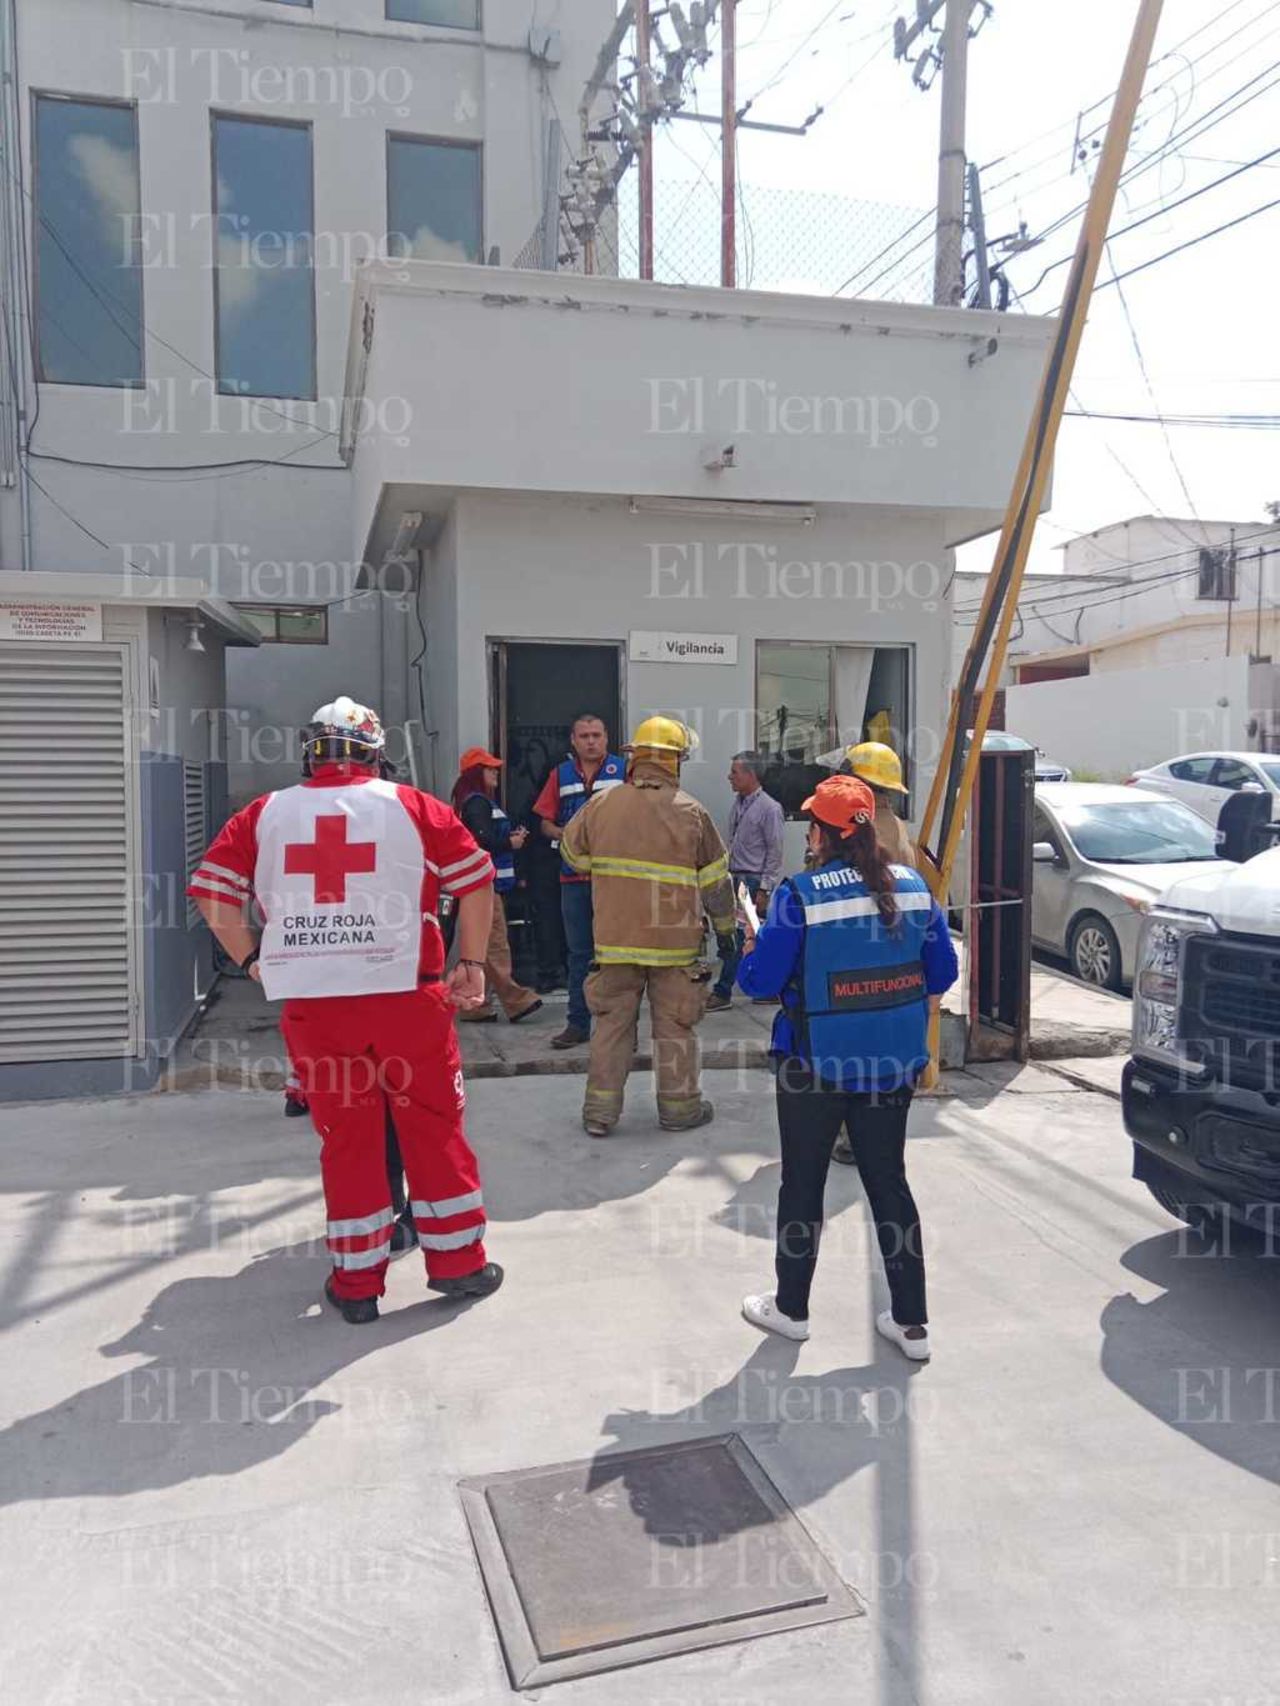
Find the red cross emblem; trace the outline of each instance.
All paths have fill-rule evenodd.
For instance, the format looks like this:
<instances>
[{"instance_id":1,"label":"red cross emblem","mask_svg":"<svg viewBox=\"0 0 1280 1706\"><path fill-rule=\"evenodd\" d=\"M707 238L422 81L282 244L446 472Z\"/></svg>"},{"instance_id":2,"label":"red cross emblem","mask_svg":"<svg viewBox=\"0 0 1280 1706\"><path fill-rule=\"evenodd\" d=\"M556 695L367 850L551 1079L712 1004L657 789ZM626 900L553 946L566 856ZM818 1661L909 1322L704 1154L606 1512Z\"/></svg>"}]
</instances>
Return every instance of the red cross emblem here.
<instances>
[{"instance_id":1,"label":"red cross emblem","mask_svg":"<svg viewBox=\"0 0 1280 1706\"><path fill-rule=\"evenodd\" d=\"M348 819L343 813L317 816L315 823L316 842L286 844L284 862L285 874L312 874L315 880L314 900L317 904L346 902L346 876L356 873L371 873L376 869L376 842L349 843L347 839Z\"/></svg>"}]
</instances>

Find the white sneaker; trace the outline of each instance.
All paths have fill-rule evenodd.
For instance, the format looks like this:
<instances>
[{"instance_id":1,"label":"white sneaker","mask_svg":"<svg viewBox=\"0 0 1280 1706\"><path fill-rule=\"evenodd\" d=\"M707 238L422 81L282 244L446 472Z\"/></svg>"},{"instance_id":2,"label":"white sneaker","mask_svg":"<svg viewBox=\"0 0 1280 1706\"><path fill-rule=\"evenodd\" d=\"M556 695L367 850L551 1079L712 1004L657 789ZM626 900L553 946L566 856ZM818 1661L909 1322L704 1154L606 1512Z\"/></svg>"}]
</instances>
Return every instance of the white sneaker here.
<instances>
[{"instance_id":1,"label":"white sneaker","mask_svg":"<svg viewBox=\"0 0 1280 1706\"><path fill-rule=\"evenodd\" d=\"M906 1337L906 1330L895 1321L890 1310L877 1315L876 1326L881 1335L895 1343L911 1361L928 1361L931 1355L930 1342L927 1327L922 1337L910 1338Z\"/></svg>"},{"instance_id":2,"label":"white sneaker","mask_svg":"<svg viewBox=\"0 0 1280 1706\"><path fill-rule=\"evenodd\" d=\"M742 1303L742 1314L747 1321L762 1329L796 1341L804 1341L810 1338L808 1320L796 1320L784 1314L777 1308L775 1295L746 1296Z\"/></svg>"}]
</instances>

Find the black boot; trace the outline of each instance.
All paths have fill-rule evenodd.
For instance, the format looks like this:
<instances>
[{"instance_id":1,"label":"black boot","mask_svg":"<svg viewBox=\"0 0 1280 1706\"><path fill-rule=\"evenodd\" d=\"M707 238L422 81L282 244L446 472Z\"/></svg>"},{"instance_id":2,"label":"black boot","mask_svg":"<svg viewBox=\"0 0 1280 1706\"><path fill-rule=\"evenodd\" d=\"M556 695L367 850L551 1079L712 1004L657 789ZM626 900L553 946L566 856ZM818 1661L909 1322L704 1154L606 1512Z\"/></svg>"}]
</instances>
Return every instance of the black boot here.
<instances>
[{"instance_id":1,"label":"black boot","mask_svg":"<svg viewBox=\"0 0 1280 1706\"><path fill-rule=\"evenodd\" d=\"M504 1270L496 1263L488 1262L480 1269L470 1274L456 1278L428 1279L428 1288L451 1297L467 1299L479 1299L496 1292L503 1282Z\"/></svg>"},{"instance_id":2,"label":"black boot","mask_svg":"<svg viewBox=\"0 0 1280 1706\"><path fill-rule=\"evenodd\" d=\"M377 1320L379 1316L378 1301L376 1297L356 1299L340 1297L333 1289L333 1278L332 1273L326 1280L324 1290L327 1301L338 1310L349 1324L366 1324Z\"/></svg>"}]
</instances>

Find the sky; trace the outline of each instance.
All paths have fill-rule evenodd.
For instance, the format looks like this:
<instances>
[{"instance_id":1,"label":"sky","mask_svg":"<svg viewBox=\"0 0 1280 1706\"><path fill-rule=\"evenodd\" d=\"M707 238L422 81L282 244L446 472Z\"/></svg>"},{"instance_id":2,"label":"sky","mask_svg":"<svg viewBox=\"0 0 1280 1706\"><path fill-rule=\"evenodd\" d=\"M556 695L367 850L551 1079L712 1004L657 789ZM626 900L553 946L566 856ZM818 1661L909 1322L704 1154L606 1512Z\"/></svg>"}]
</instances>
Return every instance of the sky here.
<instances>
[{"instance_id":1,"label":"sky","mask_svg":"<svg viewBox=\"0 0 1280 1706\"><path fill-rule=\"evenodd\" d=\"M760 284L831 292L846 249L850 274L935 202L940 88L917 91L908 65L893 58L893 18L914 16L914 0L739 0L739 105L751 98L751 119L800 125L820 103L827 109L803 138L742 131L739 159L746 237L770 274ZM1137 10L1137 0L999 0L970 49L967 153L982 166L988 233L1005 235L1025 220L1033 237L1068 214L1061 229L1009 264L1009 277L1031 312L1056 313L1068 267L1043 272L1074 249L1090 168L1073 160L1077 124L1088 152L1101 137ZM1089 412L1153 415L1280 413L1280 342L1276 335L1280 230L1279 207L1096 295L1076 372L1075 395ZM1123 187L1111 230L1142 218L1142 228L1112 241L1098 281L1134 266L1280 196L1280 154L1176 209L1168 205L1280 145L1280 53L1280 0L1167 0L1129 159L1152 152L1222 102L1256 99ZM1280 485L1273 431L1066 419L1060 436L1052 508L1038 526L1031 570L1057 570L1065 539L1131 516L1157 512L1212 521L1261 522ZM661 130L655 154L658 276L674 276L690 262L690 225L712 221L719 174L717 131L680 121ZM865 295L902 295L928 275L931 239L886 278L863 272ZM699 76L694 103L703 111L718 111L720 71L715 59ZM988 567L993 540L964 548L962 567ZM902 247L927 235L926 223Z\"/></svg>"}]
</instances>

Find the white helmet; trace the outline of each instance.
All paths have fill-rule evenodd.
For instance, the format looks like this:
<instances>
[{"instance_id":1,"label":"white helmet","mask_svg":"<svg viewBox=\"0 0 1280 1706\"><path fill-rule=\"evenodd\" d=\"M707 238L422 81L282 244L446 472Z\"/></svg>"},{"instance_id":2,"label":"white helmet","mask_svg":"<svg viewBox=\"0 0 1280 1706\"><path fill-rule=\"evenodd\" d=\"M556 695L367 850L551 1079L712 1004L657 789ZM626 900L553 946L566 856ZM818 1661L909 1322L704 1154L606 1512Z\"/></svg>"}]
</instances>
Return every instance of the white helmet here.
<instances>
[{"instance_id":1,"label":"white helmet","mask_svg":"<svg viewBox=\"0 0 1280 1706\"><path fill-rule=\"evenodd\" d=\"M385 731L376 712L353 701L349 696L341 695L330 703L319 707L302 735L306 757L337 759L348 758L372 763L385 747Z\"/></svg>"}]
</instances>

